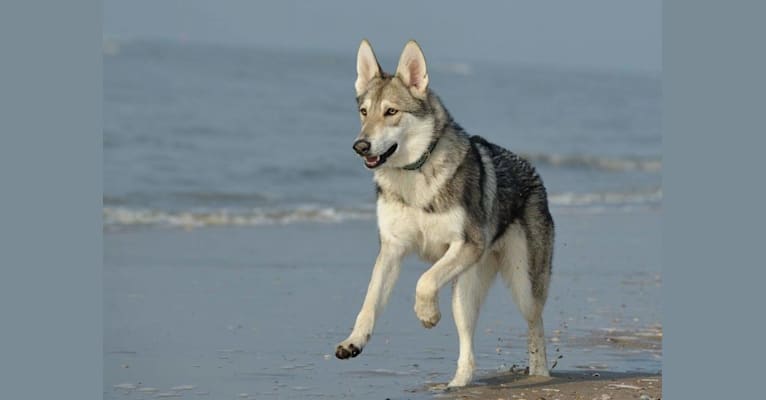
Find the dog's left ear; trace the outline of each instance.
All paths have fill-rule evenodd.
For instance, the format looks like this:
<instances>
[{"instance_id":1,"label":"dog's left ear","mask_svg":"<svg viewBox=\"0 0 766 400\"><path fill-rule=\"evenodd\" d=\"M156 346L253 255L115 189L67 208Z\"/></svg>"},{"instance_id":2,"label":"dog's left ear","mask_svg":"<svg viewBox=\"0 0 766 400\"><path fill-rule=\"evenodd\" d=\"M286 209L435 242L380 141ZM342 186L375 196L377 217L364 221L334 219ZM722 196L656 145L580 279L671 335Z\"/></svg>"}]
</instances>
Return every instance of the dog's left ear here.
<instances>
[{"instance_id":1,"label":"dog's left ear","mask_svg":"<svg viewBox=\"0 0 766 400\"><path fill-rule=\"evenodd\" d=\"M414 40L410 40L406 45L401 55L397 69L396 74L413 93L419 97L425 97L428 83L428 77L425 58L419 45Z\"/></svg>"}]
</instances>

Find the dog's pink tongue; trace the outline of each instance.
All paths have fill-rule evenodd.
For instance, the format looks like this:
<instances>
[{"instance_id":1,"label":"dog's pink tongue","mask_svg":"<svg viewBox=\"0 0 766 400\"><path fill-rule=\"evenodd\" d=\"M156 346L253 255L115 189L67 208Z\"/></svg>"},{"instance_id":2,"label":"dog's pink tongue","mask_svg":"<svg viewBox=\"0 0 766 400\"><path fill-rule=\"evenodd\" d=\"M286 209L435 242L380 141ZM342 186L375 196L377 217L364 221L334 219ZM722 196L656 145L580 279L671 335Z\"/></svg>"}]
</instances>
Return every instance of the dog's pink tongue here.
<instances>
[{"instance_id":1,"label":"dog's pink tongue","mask_svg":"<svg viewBox=\"0 0 766 400\"><path fill-rule=\"evenodd\" d=\"M379 156L376 156L372 157L365 157L366 161L371 164L374 163L375 163L379 160Z\"/></svg>"}]
</instances>

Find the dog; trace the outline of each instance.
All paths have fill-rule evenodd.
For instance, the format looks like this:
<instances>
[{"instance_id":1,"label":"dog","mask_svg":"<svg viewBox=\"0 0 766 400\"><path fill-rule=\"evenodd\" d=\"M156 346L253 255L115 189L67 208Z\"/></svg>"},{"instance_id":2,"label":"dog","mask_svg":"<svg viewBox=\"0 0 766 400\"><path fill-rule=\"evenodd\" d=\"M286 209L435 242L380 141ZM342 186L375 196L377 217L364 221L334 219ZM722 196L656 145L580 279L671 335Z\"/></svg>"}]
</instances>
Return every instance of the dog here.
<instances>
[{"instance_id":1,"label":"dog","mask_svg":"<svg viewBox=\"0 0 766 400\"><path fill-rule=\"evenodd\" d=\"M377 196L377 219L380 247L364 301L350 336L336 347L335 357L342 359L356 358L370 341L377 317L381 314L398 276L402 259L413 251L432 265L419 279L416 287L414 312L425 328L434 327L441 318L437 291L452 281L452 310L459 337L459 355L455 375L447 387L461 387L470 383L475 369L473 337L481 305L498 272L510 289L512 297L528 324L529 375L548 376L542 314L551 278L554 237L554 222L548 208L547 194L542 179L530 163L513 153L478 136L470 136L454 120L436 94L430 89L426 61L420 46L414 41L408 41L402 53L394 75L383 72L368 41L363 39L358 50L355 89L362 129L353 144L353 149L373 173Z\"/></svg>"}]
</instances>

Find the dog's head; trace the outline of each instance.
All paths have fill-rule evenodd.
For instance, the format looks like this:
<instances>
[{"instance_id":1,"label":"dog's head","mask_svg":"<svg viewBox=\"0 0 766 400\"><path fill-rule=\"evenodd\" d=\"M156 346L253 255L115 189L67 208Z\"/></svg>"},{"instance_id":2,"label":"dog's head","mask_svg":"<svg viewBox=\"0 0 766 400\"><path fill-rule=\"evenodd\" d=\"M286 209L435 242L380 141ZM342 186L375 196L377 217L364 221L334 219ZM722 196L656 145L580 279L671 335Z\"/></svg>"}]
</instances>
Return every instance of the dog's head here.
<instances>
[{"instance_id":1,"label":"dog's head","mask_svg":"<svg viewBox=\"0 0 766 400\"><path fill-rule=\"evenodd\" d=\"M428 100L428 77L425 58L418 44L414 41L408 41L401 55L398 66L393 76L383 72L368 41L363 39L359 47L357 61L357 78L355 84L359 112L362 128L353 145L353 149L364 159L365 166L370 169L381 167L402 167L417 161L428 149L433 136L434 118Z\"/></svg>"}]
</instances>

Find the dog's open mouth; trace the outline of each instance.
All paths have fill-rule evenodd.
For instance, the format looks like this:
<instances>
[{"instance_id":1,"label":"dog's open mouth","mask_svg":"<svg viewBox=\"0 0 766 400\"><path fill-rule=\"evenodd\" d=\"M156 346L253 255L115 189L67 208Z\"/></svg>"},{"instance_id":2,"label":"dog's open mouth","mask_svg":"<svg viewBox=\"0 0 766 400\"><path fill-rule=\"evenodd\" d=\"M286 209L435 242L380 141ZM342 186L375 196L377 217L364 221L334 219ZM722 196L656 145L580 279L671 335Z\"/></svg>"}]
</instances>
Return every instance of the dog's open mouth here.
<instances>
[{"instance_id":1,"label":"dog's open mouth","mask_svg":"<svg viewBox=\"0 0 766 400\"><path fill-rule=\"evenodd\" d=\"M376 156L368 156L364 157L364 163L367 168L372 169L376 168L385 163L388 157L390 157L397 149L398 145L394 143L387 151L380 155Z\"/></svg>"}]
</instances>

